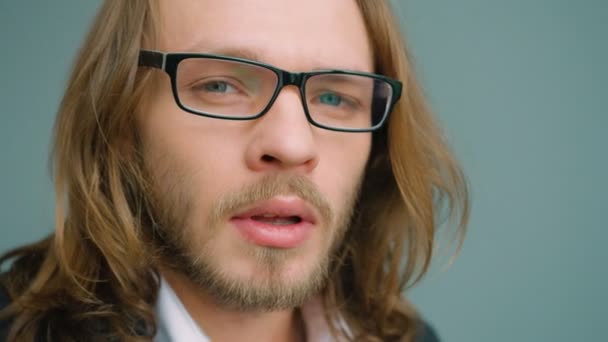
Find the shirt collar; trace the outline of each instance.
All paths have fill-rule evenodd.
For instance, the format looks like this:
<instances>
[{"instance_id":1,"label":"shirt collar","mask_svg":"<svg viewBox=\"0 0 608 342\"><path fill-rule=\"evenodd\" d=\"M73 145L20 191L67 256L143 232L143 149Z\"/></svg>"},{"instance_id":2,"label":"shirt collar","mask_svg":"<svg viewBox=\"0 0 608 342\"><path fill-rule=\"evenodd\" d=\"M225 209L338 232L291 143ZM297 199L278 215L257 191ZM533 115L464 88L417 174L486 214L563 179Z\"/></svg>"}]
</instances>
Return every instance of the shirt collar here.
<instances>
[{"instance_id":1,"label":"shirt collar","mask_svg":"<svg viewBox=\"0 0 608 342\"><path fill-rule=\"evenodd\" d=\"M157 320L157 332L153 342L176 342L180 341L197 342L209 342L210 340L192 318L166 280L161 276L160 288L158 297L155 308ZM335 340L331 334L329 326L325 318L323 307L320 298L315 298L301 307L301 311L305 326L307 339L308 342L330 342ZM338 324L349 336L350 331L343 319L339 319ZM338 340L345 341L346 337Z\"/></svg>"}]
</instances>

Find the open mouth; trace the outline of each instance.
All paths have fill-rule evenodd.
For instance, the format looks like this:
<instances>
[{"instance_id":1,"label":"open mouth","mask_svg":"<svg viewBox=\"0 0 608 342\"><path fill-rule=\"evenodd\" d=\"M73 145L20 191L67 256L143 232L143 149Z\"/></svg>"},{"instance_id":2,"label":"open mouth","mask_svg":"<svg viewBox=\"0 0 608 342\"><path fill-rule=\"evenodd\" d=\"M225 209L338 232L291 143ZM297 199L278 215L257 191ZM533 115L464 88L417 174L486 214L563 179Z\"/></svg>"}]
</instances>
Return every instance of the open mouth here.
<instances>
[{"instance_id":1,"label":"open mouth","mask_svg":"<svg viewBox=\"0 0 608 342\"><path fill-rule=\"evenodd\" d=\"M232 217L230 221L246 240L259 246L278 248L294 248L301 245L308 239L312 232L318 221L317 216L313 208L301 199L294 196L280 196L269 200L258 202L252 207Z\"/></svg>"},{"instance_id":2,"label":"open mouth","mask_svg":"<svg viewBox=\"0 0 608 342\"><path fill-rule=\"evenodd\" d=\"M299 216L280 216L269 214L263 215L255 215L251 216L252 220L260 222L267 224L278 226L284 226L296 224L302 222L302 218Z\"/></svg>"}]
</instances>

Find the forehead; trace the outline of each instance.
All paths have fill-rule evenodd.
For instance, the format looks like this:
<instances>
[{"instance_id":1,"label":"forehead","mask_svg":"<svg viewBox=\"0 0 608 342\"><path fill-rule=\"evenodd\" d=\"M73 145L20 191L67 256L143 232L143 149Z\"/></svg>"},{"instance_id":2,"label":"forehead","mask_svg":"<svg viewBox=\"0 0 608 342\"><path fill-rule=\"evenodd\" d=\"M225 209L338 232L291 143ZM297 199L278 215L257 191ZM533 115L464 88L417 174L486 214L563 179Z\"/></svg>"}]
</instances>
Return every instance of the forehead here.
<instances>
[{"instance_id":1,"label":"forehead","mask_svg":"<svg viewBox=\"0 0 608 342\"><path fill-rule=\"evenodd\" d=\"M221 0L174 0L160 2L160 50L175 52L191 52L222 53L228 51L240 51L257 56L259 60L289 70L300 71L324 68L334 68L373 71L372 54L364 21L355 0Z\"/></svg>"}]
</instances>

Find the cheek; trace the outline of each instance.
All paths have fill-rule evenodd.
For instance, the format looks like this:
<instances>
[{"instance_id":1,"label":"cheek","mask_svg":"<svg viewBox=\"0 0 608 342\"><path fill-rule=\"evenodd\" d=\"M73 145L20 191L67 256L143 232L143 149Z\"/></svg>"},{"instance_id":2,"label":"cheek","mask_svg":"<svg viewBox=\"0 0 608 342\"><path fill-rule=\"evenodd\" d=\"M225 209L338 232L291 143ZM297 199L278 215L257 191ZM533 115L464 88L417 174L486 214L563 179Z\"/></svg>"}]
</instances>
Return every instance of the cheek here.
<instances>
[{"instance_id":1,"label":"cheek","mask_svg":"<svg viewBox=\"0 0 608 342\"><path fill-rule=\"evenodd\" d=\"M239 159L236 147L239 143L226 138L226 134L219 134L226 131L225 123L218 120L211 120L185 113L176 107L172 98L161 95L148 105L145 114L138 117L138 127L141 133L143 152L148 172L152 176L155 193L167 210L174 210L172 214L182 216L172 218L173 221L178 220L190 226L199 226L208 213L211 201L230 185L231 172ZM218 128L219 124L224 124L224 130Z\"/></svg>"},{"instance_id":2,"label":"cheek","mask_svg":"<svg viewBox=\"0 0 608 342\"><path fill-rule=\"evenodd\" d=\"M171 163L170 168L174 169L179 168L184 170L183 176L189 176L197 179L216 178L226 174L225 170L231 170L228 166L237 163L236 148L239 144L230 134L232 122L205 118L185 112L177 107L169 89L165 89L154 94L153 101L149 103L138 117L138 125L142 133L142 139L145 154L149 159L157 161L160 165Z\"/></svg>"},{"instance_id":3,"label":"cheek","mask_svg":"<svg viewBox=\"0 0 608 342\"><path fill-rule=\"evenodd\" d=\"M159 140L154 152L149 153L155 155L148 158L153 162L148 165L158 183L156 188L166 192L167 197L173 198L174 202L168 204L175 207L185 206L188 210L189 219L196 221L197 225L206 217L212 202L234 183L234 166L238 159L236 153L218 144L214 144L212 139L205 139L205 143L199 143L194 136L183 135L169 140Z\"/></svg>"},{"instance_id":4,"label":"cheek","mask_svg":"<svg viewBox=\"0 0 608 342\"><path fill-rule=\"evenodd\" d=\"M341 137L341 141L336 143L329 143L319 146L326 146L318 167L316 176L317 183L326 194L335 207L342 207L348 204L351 199L356 195L355 191L360 182L368 160L371 146L371 134L358 134L353 137L354 133L344 133L350 135Z\"/></svg>"},{"instance_id":5,"label":"cheek","mask_svg":"<svg viewBox=\"0 0 608 342\"><path fill-rule=\"evenodd\" d=\"M218 231L207 225L214 200L221 196L224 190L230 188L231 180L229 170L224 167L230 163L226 154L215 156L216 150L206 150L193 144L165 144L159 147L156 151L170 157L150 158L155 162L147 167L153 169L155 182L154 189L159 200L156 209L164 228L177 239L179 245L184 246L188 252L197 257L203 249L204 242L208 242L217 237ZM219 159L221 155L224 159Z\"/></svg>"}]
</instances>

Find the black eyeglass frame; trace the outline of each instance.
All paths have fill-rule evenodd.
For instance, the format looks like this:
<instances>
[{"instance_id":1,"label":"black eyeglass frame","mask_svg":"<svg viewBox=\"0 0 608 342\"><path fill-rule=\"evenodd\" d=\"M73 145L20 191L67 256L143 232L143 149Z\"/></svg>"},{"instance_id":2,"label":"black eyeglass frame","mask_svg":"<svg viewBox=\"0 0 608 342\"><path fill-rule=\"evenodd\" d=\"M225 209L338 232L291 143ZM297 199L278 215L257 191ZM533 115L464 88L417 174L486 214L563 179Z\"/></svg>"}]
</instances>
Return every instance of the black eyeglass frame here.
<instances>
[{"instance_id":1,"label":"black eyeglass frame","mask_svg":"<svg viewBox=\"0 0 608 342\"><path fill-rule=\"evenodd\" d=\"M182 110L196 115L213 118L231 120L253 120L259 118L268 112L284 87L289 85L293 85L299 88L302 103L307 120L314 126L329 130L343 132L372 132L380 129L385 123L394 106L401 96L402 88L401 82L379 74L345 70L333 69L294 73L257 61L236 57L212 54L194 53L167 53L142 49L139 55L138 65L160 69L169 75L174 98L177 104ZM190 58L203 58L238 62L268 69L277 75L277 86L267 105L257 114L250 116L236 117L216 115L194 110L183 105L179 99L177 87L177 71L178 65L181 61ZM368 128L343 128L327 126L316 122L309 113L305 89L306 82L310 77L325 74L334 74L362 76L386 82L391 87L392 95L381 120L373 126Z\"/></svg>"}]
</instances>

